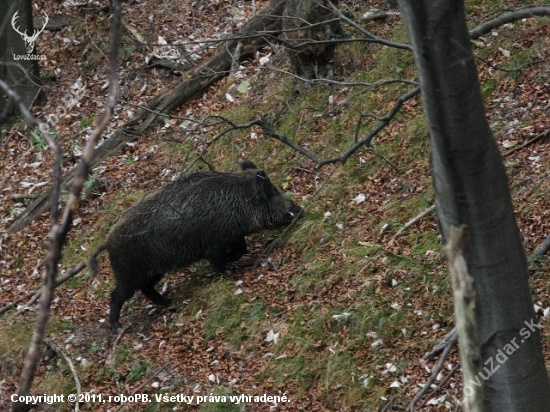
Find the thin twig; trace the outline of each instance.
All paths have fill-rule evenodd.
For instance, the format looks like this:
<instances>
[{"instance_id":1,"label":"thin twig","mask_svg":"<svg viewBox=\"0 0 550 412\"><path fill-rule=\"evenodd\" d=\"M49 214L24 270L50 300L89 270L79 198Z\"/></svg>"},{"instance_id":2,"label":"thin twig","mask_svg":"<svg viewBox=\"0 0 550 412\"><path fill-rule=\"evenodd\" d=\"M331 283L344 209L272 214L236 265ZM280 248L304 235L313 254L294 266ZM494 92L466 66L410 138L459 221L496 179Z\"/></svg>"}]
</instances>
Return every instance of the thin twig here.
<instances>
[{"instance_id":1,"label":"thin twig","mask_svg":"<svg viewBox=\"0 0 550 412\"><path fill-rule=\"evenodd\" d=\"M113 346L110 354L107 358L105 362L106 364L110 364L113 363L114 365L114 360L116 347L122 337L129 328L129 326L126 326L119 332L113 344Z\"/></svg>"},{"instance_id":2,"label":"thin twig","mask_svg":"<svg viewBox=\"0 0 550 412\"><path fill-rule=\"evenodd\" d=\"M320 78L308 79L287 71L273 67L266 67L258 67L257 70L267 70L272 72L279 73L289 76L298 81L305 83L319 85L329 85L346 87L363 86L367 88L366 90L373 89L387 85L402 84L418 86L418 82L406 79L387 79L372 83L366 82L351 82L332 80L334 79Z\"/></svg>"},{"instance_id":3,"label":"thin twig","mask_svg":"<svg viewBox=\"0 0 550 412\"><path fill-rule=\"evenodd\" d=\"M313 153L308 150L304 148L299 146L284 135L280 135L274 131L273 131L265 118L258 118L259 123L258 124L262 129L265 135L276 139L290 147L299 153L307 157L319 165L320 161Z\"/></svg>"},{"instance_id":4,"label":"thin twig","mask_svg":"<svg viewBox=\"0 0 550 412\"><path fill-rule=\"evenodd\" d=\"M315 162L318 168L331 163L340 163L344 164L361 146L369 146L376 135L388 125L401 108L404 103L420 93L420 88L418 87L410 91L401 95L397 100L393 107L387 112L385 116L378 118L379 123L366 135L350 147L344 154L340 156L322 160L318 158L315 154L291 141L288 137L278 134L271 129L266 119L260 118L258 123L262 128L265 134L280 141Z\"/></svg>"},{"instance_id":5,"label":"thin twig","mask_svg":"<svg viewBox=\"0 0 550 412\"><path fill-rule=\"evenodd\" d=\"M344 164L353 153L363 146L369 146L376 135L387 126L399 111L405 102L413 98L420 93L420 86L399 96L393 107L387 112L385 116L379 119L379 123L364 137L352 146L341 156L324 160L318 163L318 167L331 163L340 162Z\"/></svg>"},{"instance_id":6,"label":"thin twig","mask_svg":"<svg viewBox=\"0 0 550 412\"><path fill-rule=\"evenodd\" d=\"M0 79L0 86L9 97L14 100L14 101L25 118L27 122L32 128L37 127L39 123L37 119L33 116L23 102L21 96L12 89L7 83Z\"/></svg>"},{"instance_id":7,"label":"thin twig","mask_svg":"<svg viewBox=\"0 0 550 412\"><path fill-rule=\"evenodd\" d=\"M79 412L79 402L81 391L81 386L76 369L75 369L74 365L69 357L54 341L47 337L45 337L43 342L47 345L55 352L59 355L62 356L67 363L70 369L75 383L76 389L76 400L74 403L74 412Z\"/></svg>"},{"instance_id":8,"label":"thin twig","mask_svg":"<svg viewBox=\"0 0 550 412\"><path fill-rule=\"evenodd\" d=\"M167 362L155 372L143 383L133 391L132 395L134 395L141 391L144 387L167 367L170 363L171 362ZM118 408L114 410L114 412L118 412L125 404L126 403L122 403Z\"/></svg>"},{"instance_id":9,"label":"thin twig","mask_svg":"<svg viewBox=\"0 0 550 412\"><path fill-rule=\"evenodd\" d=\"M401 227L391 239L388 244L391 245L393 244L397 237L399 237L404 231L410 227L415 223L420 220L425 216L435 210L435 204L430 207L426 209L415 217L409 220L405 225Z\"/></svg>"},{"instance_id":10,"label":"thin twig","mask_svg":"<svg viewBox=\"0 0 550 412\"><path fill-rule=\"evenodd\" d=\"M97 125L92 132L81 157L67 203L59 220L58 208L60 188L61 150L47 132L43 134L55 156L53 187L51 203L51 225L47 236L46 249L46 255L44 262L43 285L40 296L41 305L37 317L31 341L20 377L19 386L17 392L17 401L12 403L12 411L17 412L26 412L33 406L20 400L28 396L30 391L39 360L49 318L55 289L58 267L67 235L72 226L72 218L78 207L81 192L88 175L89 166L98 140L111 118L115 107L118 88L117 70L118 66L118 49L120 33L121 9L121 0L113 0L114 8L110 49L110 60L109 89L105 109Z\"/></svg>"},{"instance_id":11,"label":"thin twig","mask_svg":"<svg viewBox=\"0 0 550 412\"><path fill-rule=\"evenodd\" d=\"M31 299L22 307L9 317L9 320L17 316L29 308L35 301L41 297L42 289L41 288L33 292L30 292L23 297L23 299L19 299L14 303L16 304L23 300L32 295ZM86 267L86 263L81 262L66 273L62 276L56 279L55 282L54 289L68 280L77 274L81 271ZM13 304L9 304L0 310L0 315L5 309L7 310L13 306Z\"/></svg>"},{"instance_id":12,"label":"thin twig","mask_svg":"<svg viewBox=\"0 0 550 412\"><path fill-rule=\"evenodd\" d=\"M514 152L523 148L539 140L544 137L548 136L549 132L550 134L550 129L546 129L546 130L540 133L531 139L519 146L513 148L503 153L504 157L508 156Z\"/></svg>"},{"instance_id":13,"label":"thin twig","mask_svg":"<svg viewBox=\"0 0 550 412\"><path fill-rule=\"evenodd\" d=\"M34 295L28 300L26 304L21 307L12 315L8 317L8 321L16 317L27 310L29 310L31 305L32 305L41 297L42 293L42 288L32 294Z\"/></svg>"},{"instance_id":14,"label":"thin twig","mask_svg":"<svg viewBox=\"0 0 550 412\"><path fill-rule=\"evenodd\" d=\"M397 48L405 50L412 52L413 50L411 45L389 41L379 37L370 32L353 20L349 18L338 9L332 2L328 1L328 4L335 14L342 20L353 26L358 31L372 39L372 41L386 46Z\"/></svg>"},{"instance_id":15,"label":"thin twig","mask_svg":"<svg viewBox=\"0 0 550 412\"><path fill-rule=\"evenodd\" d=\"M22 301L27 299L33 295L37 293L37 291L32 291L18 298L14 301L9 303L0 309L0 315L6 312L12 307L16 305Z\"/></svg>"},{"instance_id":16,"label":"thin twig","mask_svg":"<svg viewBox=\"0 0 550 412\"><path fill-rule=\"evenodd\" d=\"M387 126L399 111L404 103L413 98L420 93L420 87L416 88L399 96L393 107L382 117L376 117L378 124L366 135L351 146L343 155L327 159L320 159L313 153L301 146L295 143L286 136L276 133L271 127L266 119L261 117L245 124L236 124L227 119L222 118L222 121L209 125L212 126L224 123L228 123L232 126L226 129L205 144L205 147L195 162L199 160L206 152L211 145L232 130L247 128L257 125L261 127L265 135L280 141L311 160L316 163L318 168L331 163L344 163L362 146L369 146L376 135Z\"/></svg>"}]
</instances>

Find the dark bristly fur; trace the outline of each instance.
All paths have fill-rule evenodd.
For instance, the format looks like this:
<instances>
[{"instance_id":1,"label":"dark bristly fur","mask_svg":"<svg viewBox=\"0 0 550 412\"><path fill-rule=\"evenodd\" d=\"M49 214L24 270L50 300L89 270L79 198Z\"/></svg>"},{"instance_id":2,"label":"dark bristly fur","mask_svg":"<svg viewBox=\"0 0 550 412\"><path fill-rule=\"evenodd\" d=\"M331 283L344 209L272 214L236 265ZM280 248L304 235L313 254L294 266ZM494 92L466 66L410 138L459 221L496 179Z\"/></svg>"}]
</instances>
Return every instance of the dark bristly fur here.
<instances>
[{"instance_id":1,"label":"dark bristly fur","mask_svg":"<svg viewBox=\"0 0 550 412\"><path fill-rule=\"evenodd\" d=\"M236 261L247 252L245 236L266 229L282 227L304 212L296 203L282 195L265 174L248 159L241 164L242 172L220 173L209 171L198 172L170 183L130 208L112 230L106 242L94 251L90 259L90 267L95 276L98 272L97 255L104 250L108 250L111 264L116 280L116 286L111 295L110 312L110 323L114 329L121 329L119 318L122 305L139 289L155 304L168 305L171 301L158 293L154 287L166 272L184 267L201 259L207 259L218 272L225 272L227 262Z\"/></svg>"}]
</instances>

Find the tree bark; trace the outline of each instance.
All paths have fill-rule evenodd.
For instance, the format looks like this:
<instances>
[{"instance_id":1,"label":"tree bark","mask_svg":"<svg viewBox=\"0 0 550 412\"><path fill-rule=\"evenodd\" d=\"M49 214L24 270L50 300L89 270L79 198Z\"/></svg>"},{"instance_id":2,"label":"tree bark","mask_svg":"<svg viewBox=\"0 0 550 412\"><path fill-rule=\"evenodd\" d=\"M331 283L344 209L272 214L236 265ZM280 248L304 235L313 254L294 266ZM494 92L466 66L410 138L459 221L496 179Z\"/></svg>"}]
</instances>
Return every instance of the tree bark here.
<instances>
[{"instance_id":1,"label":"tree bark","mask_svg":"<svg viewBox=\"0 0 550 412\"><path fill-rule=\"evenodd\" d=\"M295 74L306 79L326 78L332 76L332 68L335 49L335 44L330 42L330 40L341 35L342 31L339 21L333 19L337 17L323 1L315 0L287 0L283 17L283 24L284 36L290 46L288 53L292 69ZM333 4L337 5L337 1L333 0ZM325 24L318 24L331 20Z\"/></svg>"},{"instance_id":2,"label":"tree bark","mask_svg":"<svg viewBox=\"0 0 550 412\"><path fill-rule=\"evenodd\" d=\"M463 1L449 0L400 0L400 5L412 43L419 73L424 105L429 125L432 150L432 173L436 194L436 208L443 236L448 239L451 226L466 225L470 236L465 252L468 271L473 277L477 288L476 312L482 360L484 367L478 376L485 392L484 411L546 411L550 402L550 388L528 282L527 263L516 222L504 166L484 113L476 67L465 22Z\"/></svg>"},{"instance_id":3,"label":"tree bark","mask_svg":"<svg viewBox=\"0 0 550 412\"><path fill-rule=\"evenodd\" d=\"M37 60L14 60L14 55L28 55L22 36L12 27L11 21L14 14L18 12L15 25L21 32L32 35L33 31L32 5L31 0L5 0L0 3L0 26L0 79L4 80L21 98L26 107L30 107L40 90L41 85ZM13 101L2 89L0 95L0 126L14 114L15 105ZM32 53L36 52L36 46Z\"/></svg>"}]
</instances>

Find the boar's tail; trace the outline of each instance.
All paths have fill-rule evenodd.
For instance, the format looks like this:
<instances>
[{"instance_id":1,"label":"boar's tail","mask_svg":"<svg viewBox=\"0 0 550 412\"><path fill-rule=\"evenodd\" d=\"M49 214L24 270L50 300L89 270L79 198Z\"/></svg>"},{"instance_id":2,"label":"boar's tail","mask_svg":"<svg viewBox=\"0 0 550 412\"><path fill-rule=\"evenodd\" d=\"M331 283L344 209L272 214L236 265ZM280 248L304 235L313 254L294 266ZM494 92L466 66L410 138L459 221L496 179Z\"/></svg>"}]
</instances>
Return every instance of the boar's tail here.
<instances>
[{"instance_id":1,"label":"boar's tail","mask_svg":"<svg viewBox=\"0 0 550 412\"><path fill-rule=\"evenodd\" d=\"M93 253L90 258L89 262L89 266L91 271L95 278L96 275L97 276L98 271L98 267L97 256L103 251L107 249L107 243L103 243L105 244L100 245Z\"/></svg>"}]
</instances>

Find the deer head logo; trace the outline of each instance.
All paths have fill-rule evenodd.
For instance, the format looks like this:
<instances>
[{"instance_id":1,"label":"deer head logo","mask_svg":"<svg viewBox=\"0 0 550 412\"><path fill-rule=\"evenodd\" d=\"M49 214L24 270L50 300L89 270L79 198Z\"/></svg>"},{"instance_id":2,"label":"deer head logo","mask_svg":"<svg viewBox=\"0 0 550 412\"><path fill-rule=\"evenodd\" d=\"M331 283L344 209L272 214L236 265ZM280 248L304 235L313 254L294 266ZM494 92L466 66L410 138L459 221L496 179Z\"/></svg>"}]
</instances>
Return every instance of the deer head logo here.
<instances>
[{"instance_id":1,"label":"deer head logo","mask_svg":"<svg viewBox=\"0 0 550 412\"><path fill-rule=\"evenodd\" d=\"M20 34L25 43L25 46L28 54L32 53L35 45L36 40L38 36L45 28L49 20L48 16L45 12L45 20L42 29L38 30L34 30L33 36L29 36L24 32L19 31L18 27L15 26L18 15L18 11L16 11L12 18L12 26L16 32Z\"/></svg>"}]
</instances>

